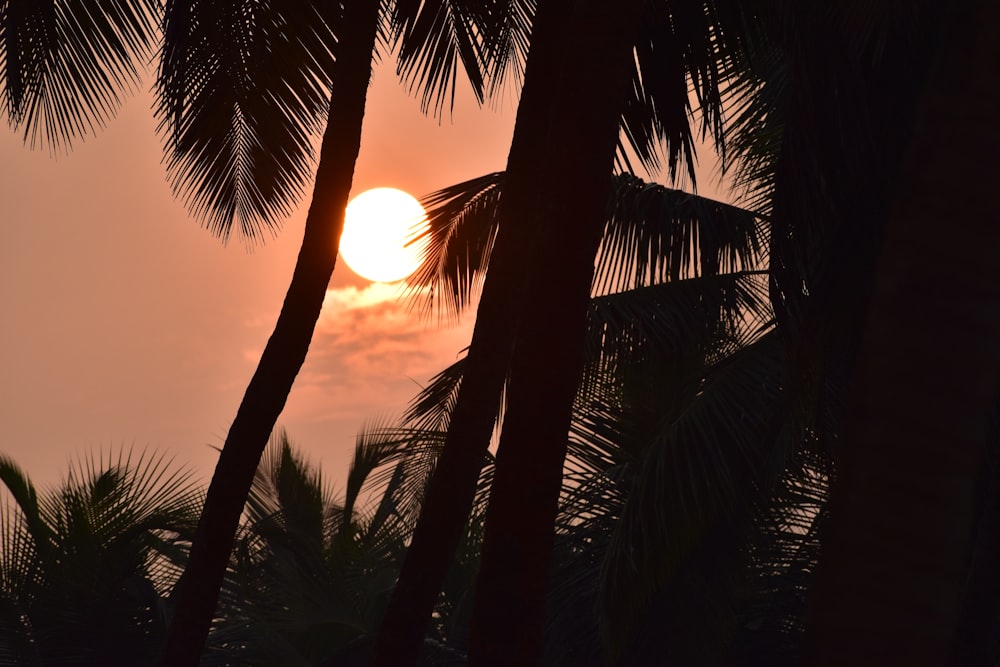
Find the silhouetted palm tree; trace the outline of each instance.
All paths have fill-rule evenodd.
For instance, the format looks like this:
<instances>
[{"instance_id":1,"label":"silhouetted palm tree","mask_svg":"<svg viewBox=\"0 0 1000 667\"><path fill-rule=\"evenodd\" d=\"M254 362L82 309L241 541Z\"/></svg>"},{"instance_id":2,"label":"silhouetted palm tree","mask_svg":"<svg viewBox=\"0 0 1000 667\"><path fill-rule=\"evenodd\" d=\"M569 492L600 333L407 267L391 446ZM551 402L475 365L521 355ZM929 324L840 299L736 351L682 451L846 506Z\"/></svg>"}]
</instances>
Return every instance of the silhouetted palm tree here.
<instances>
[{"instance_id":1,"label":"silhouetted palm tree","mask_svg":"<svg viewBox=\"0 0 1000 667\"><path fill-rule=\"evenodd\" d=\"M945 435L965 425L969 432L985 433L995 374L985 356L976 374L957 352L976 349L976 343L961 336L971 328L952 316L968 304L985 331L991 329L989 300L976 301L983 291L930 277L907 283L922 271L959 276L974 275L978 248L993 246L989 232L972 226L942 238L941 219L983 219L988 205L980 202L971 216L938 206L935 197L942 187L963 204L977 201L961 172L969 157L957 146L996 135L982 129L962 140L959 128L982 127L972 111L988 107L996 92L987 72L966 76L990 56L974 51L996 41L967 23L958 32L967 55L945 59L943 47L957 42L941 27L988 10L976 2L956 10L931 2L916 2L903 13L885 3L832 7L810 2L769 7L767 36L749 73L757 92L738 111L734 146L756 155L746 162L759 199L773 204L770 266L772 299L782 334L794 362L789 391L813 401L820 417L811 435L840 469L825 557L829 571L818 595L811 660L829 665L865 661L942 664L955 623L956 590L973 585L974 573L961 574L969 547L969 508L977 456L971 440ZM947 379L957 379L967 400L951 405L959 390L932 391ZM946 294L949 305L933 316L934 294ZM957 238L977 246L960 252L948 244ZM959 89L977 101L964 103L945 91ZM974 376L992 387L976 394ZM979 539L989 543L988 528L979 523ZM946 462L961 452L963 462L952 469ZM993 614L976 602L980 620ZM926 569L909 559L919 552ZM920 425L932 413L933 427ZM991 511L980 506L980 522ZM935 171L947 164L947 178ZM952 116L960 108L971 117ZM942 358L947 370L932 365ZM876 274L877 258L886 265Z\"/></svg>"},{"instance_id":2,"label":"silhouetted palm tree","mask_svg":"<svg viewBox=\"0 0 1000 667\"><path fill-rule=\"evenodd\" d=\"M671 167L692 151L686 79L691 72L707 124L715 127L718 109L716 48L719 36L703 3L656 3L638 8L619 7L608 16L579 18L593 9L580 3L541 2L534 21L517 124L509 157L493 261L484 283L474 334L442 458L427 493L426 505L381 632L379 665L399 665L411 661L430 613L453 548L471 506L473 489L495 421L511 350L528 348L513 343L521 321L535 334L545 331L553 338L545 344L546 370L554 370L552 352L567 353L564 370L542 378L543 400L517 399L538 412L527 419L539 426L551 418L564 422L546 431L553 438L563 441L578 368L572 341L558 326L540 325L524 310L535 295L545 294L549 304L538 311L543 321L564 320L555 310L570 302L579 339L589 291L589 278L610 186L611 162L596 170L608 143L612 162L621 126L641 155L651 160L656 140L669 139L668 157ZM559 444L534 450L555 452L545 487L550 498L558 492ZM500 605L486 604L508 620L515 617L536 628L538 598L535 594L534 609L507 615ZM532 643L539 634L507 626L505 644L513 650L512 636ZM554 514L540 510L538 536L549 534ZM575 297L557 284L564 279L576 280ZM579 74L612 77L586 86ZM538 432L532 428L510 438L517 442ZM601 116L604 103L613 107L612 122ZM556 262L555 276L543 275L547 261ZM565 386L558 392L547 383L559 377ZM524 577L524 589L537 591L541 588ZM497 589L515 591L508 581ZM618 48L626 55L610 57ZM640 64L628 57L634 50ZM554 511L552 502L539 504Z\"/></svg>"},{"instance_id":3,"label":"silhouetted palm tree","mask_svg":"<svg viewBox=\"0 0 1000 667\"><path fill-rule=\"evenodd\" d=\"M221 596L219 618L210 634L203 665L364 665L370 657L376 628L388 598L415 521L429 468L440 448L440 432L370 424L359 437L343 497L337 500L319 474L295 453L283 431L273 437L256 476ZM424 642L423 653L429 661L461 655L460 650L451 646L452 632L447 630L456 605L441 604L436 622L441 626ZM468 576L454 579L447 588L448 600L460 600L473 583Z\"/></svg>"},{"instance_id":4,"label":"silhouetted palm tree","mask_svg":"<svg viewBox=\"0 0 1000 667\"><path fill-rule=\"evenodd\" d=\"M994 161L981 158L1000 149L1000 138L990 111L1000 103L996 74L986 64L1000 58L1000 11L993 2L970 2L959 6L917 5L910 21L885 26L887 49L921 35L920 50L910 62L917 87L892 170L892 186L880 203L884 240L871 282L872 296L861 332L837 480L819 577L809 665L891 661L917 665L968 664L969 653L954 654L961 591L972 545L976 481L985 462L983 449L988 421L996 403L1000 362L994 348L1000 332L1000 297L993 269L1000 236L996 222L1000 209L987 184L999 173Z\"/></svg>"},{"instance_id":5,"label":"silhouetted palm tree","mask_svg":"<svg viewBox=\"0 0 1000 667\"><path fill-rule=\"evenodd\" d=\"M8 665L154 665L166 636L169 592L184 564L202 500L187 471L171 471L162 457L141 456L134 460L130 454L109 455L81 460L58 487L40 494L14 462L0 455L0 478L9 493L0 518L0 663Z\"/></svg>"},{"instance_id":6,"label":"silhouetted palm tree","mask_svg":"<svg viewBox=\"0 0 1000 667\"><path fill-rule=\"evenodd\" d=\"M756 481L761 477L738 462L766 458L775 448L770 442L759 443L753 433L739 434L742 422L720 419L728 411L757 414L765 408L758 386L778 394L774 338L744 354L752 361L721 363L750 340L748 333L761 318L763 277L745 268L758 265L766 229L756 215L730 206L619 174L616 178L597 262L596 296L590 303L582 382L576 398L569 445L571 461L563 494L575 495L575 501L561 509L560 536L560 556L567 562L557 569L577 584L568 592L551 594L558 628L547 630L549 657L570 655L564 664L584 664L581 659L600 661L603 653L596 611L603 562L611 560L606 548L636 474L621 475L621 468L653 470L679 451L694 459L683 464L704 472L706 480L683 477L684 486L644 486L647 497L654 490L670 506L673 494L687 494L688 502L703 508L704 523L713 525L728 511L766 502L734 479ZM462 308L492 259L492 240L498 231L498 207L505 194L505 175L498 172L448 188L427 198L430 221L428 258L415 281L431 295L423 307ZM463 359L439 375L415 402L408 422L417 427L447 428L467 361ZM672 576L647 565L634 576L617 576L614 587L622 590L604 617L620 619L618 634L626 636L653 591ZM662 515L649 527L633 512L629 534L674 534ZM647 449L665 452L643 464L621 451L631 438L635 457ZM639 415L646 421L627 438L613 436ZM575 616L588 624L585 632L574 634L566 617ZM725 473L712 464L727 457L736 459ZM780 472L787 458L774 454L770 466ZM666 414L675 414L683 426L667 429ZM675 551L695 549L700 544L694 539L674 547ZM704 372L715 378L710 387L728 387L726 391L704 388ZM727 486L723 508L711 490ZM591 510L600 515L599 526L588 524ZM714 437L700 446L694 439L708 434ZM631 404L631 416L622 409Z\"/></svg>"}]
</instances>

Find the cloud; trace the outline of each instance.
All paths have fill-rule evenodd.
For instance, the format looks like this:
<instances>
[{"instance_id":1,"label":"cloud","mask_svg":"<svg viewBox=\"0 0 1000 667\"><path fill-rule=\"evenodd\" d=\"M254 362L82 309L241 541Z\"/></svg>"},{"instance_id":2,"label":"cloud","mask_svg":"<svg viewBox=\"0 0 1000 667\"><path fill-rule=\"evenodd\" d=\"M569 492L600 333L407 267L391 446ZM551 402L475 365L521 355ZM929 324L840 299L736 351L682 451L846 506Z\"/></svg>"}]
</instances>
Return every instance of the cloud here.
<instances>
[{"instance_id":1,"label":"cloud","mask_svg":"<svg viewBox=\"0 0 1000 667\"><path fill-rule=\"evenodd\" d=\"M347 286L328 290L306 362L297 380L281 421L290 425L294 422L324 423L348 421L360 423L374 416L401 413L423 385L438 372L456 360L470 340L474 314L470 313L457 322L439 326L425 321L401 298L402 290L399 286L374 283L362 288Z\"/></svg>"}]
</instances>

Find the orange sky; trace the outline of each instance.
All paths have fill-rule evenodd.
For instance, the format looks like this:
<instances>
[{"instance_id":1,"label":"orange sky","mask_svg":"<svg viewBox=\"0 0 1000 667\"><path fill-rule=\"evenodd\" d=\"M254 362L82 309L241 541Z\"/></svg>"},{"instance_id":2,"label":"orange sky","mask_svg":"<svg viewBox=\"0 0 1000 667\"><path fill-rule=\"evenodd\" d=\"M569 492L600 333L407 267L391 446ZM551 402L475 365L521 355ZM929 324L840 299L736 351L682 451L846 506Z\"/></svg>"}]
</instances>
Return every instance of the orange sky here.
<instances>
[{"instance_id":1,"label":"orange sky","mask_svg":"<svg viewBox=\"0 0 1000 667\"><path fill-rule=\"evenodd\" d=\"M305 210L287 220L278 238L248 254L237 240L225 247L189 217L167 186L148 94L132 99L108 128L55 159L45 149L29 151L12 131L0 131L0 217L4 239L0 246L0 299L5 313L0 322L0 419L4 433L1 451L23 466L37 483L59 480L70 459L100 447L156 448L195 468L207 483L219 447L276 318L301 238ZM468 342L471 318L448 329L421 322L393 299L395 288L370 287L339 260L311 351L279 423L339 487L358 430L366 418L399 414L422 383L454 359ZM496 103L497 109L479 109L468 99L460 99L452 121L422 117L418 102L403 92L390 68L379 67L371 90L354 192L389 185L417 195L504 167L514 119L514 96Z\"/></svg>"}]
</instances>

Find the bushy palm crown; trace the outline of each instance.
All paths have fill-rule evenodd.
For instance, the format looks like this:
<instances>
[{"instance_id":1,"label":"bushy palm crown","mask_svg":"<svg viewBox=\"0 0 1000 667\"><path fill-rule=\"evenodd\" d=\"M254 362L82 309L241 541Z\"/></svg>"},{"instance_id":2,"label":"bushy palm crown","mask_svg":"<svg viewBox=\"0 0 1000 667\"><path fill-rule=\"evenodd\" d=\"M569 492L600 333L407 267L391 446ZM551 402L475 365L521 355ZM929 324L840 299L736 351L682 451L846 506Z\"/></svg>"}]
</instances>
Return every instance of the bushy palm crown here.
<instances>
[{"instance_id":1,"label":"bushy palm crown","mask_svg":"<svg viewBox=\"0 0 1000 667\"><path fill-rule=\"evenodd\" d=\"M730 650L752 665L752 655L794 651L802 629L802 594L818 555L814 522L827 494L830 461L810 434L815 415L787 400L788 359L768 308L765 272L756 269L766 258L768 227L763 216L732 206L619 174L610 203L589 312L587 353L571 427L550 608L549 655L550 664L594 664L603 655L671 655L681 665L719 659L719 650ZM410 297L428 313L450 314L466 308L488 265L504 177L496 172L429 195L429 259L418 274ZM403 423L419 431L446 428L463 370L462 359L436 377L415 400ZM653 645L636 644L648 622L675 628L682 608L685 629L665 647L660 634L651 634ZM781 607L760 603L781 594Z\"/></svg>"},{"instance_id":2,"label":"bushy palm crown","mask_svg":"<svg viewBox=\"0 0 1000 667\"><path fill-rule=\"evenodd\" d=\"M202 500L188 471L171 471L163 457L142 455L137 458L126 452L81 459L58 487L39 494L22 470L11 460L0 455L0 478L5 488L0 528L0 663L24 665L79 664L135 665L152 664L163 640L166 627L168 593L183 566Z\"/></svg>"},{"instance_id":3,"label":"bushy palm crown","mask_svg":"<svg viewBox=\"0 0 1000 667\"><path fill-rule=\"evenodd\" d=\"M343 494L337 500L318 472L294 451L284 431L273 436L255 480L220 599L219 619L210 635L203 665L303 665L354 664L372 642L419 511L419 499L443 439L438 431L421 432L372 422L359 437ZM454 616L448 602L469 592L472 578L463 577L446 588L438 620L447 625ZM442 627L428 640L427 650L437 657L455 655L443 640L455 638Z\"/></svg>"}]
</instances>

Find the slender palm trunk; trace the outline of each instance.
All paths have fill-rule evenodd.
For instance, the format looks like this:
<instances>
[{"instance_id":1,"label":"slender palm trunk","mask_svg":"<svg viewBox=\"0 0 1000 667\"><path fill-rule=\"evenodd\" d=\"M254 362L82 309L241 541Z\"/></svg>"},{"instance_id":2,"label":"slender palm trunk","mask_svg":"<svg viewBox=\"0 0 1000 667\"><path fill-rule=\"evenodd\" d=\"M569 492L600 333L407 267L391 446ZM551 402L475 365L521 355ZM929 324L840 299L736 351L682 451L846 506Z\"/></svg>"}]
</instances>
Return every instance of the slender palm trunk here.
<instances>
[{"instance_id":1,"label":"slender palm trunk","mask_svg":"<svg viewBox=\"0 0 1000 667\"><path fill-rule=\"evenodd\" d=\"M377 28L379 3L371 0L352 0L344 3L344 25L333 76L330 116L322 144L313 197L307 217L303 242L280 315L229 431L211 483L185 571L175 589L175 610L161 664L165 667L196 667L207 637L238 524L259 460L308 349L336 260L344 216L360 144L362 123Z\"/></svg>"},{"instance_id":2,"label":"slender palm trunk","mask_svg":"<svg viewBox=\"0 0 1000 667\"><path fill-rule=\"evenodd\" d=\"M945 40L925 94L887 232L855 375L829 531L825 537L809 633L809 663L820 665L896 664L947 665L954 634L961 576L970 548L973 490L1000 369L1000 284L995 277L996 253L1000 245L1000 206L994 192L1000 139L995 123L1000 107L994 63L1000 62L1000 4L984 0L964 4L952 12L955 25Z\"/></svg>"},{"instance_id":3,"label":"slender palm trunk","mask_svg":"<svg viewBox=\"0 0 1000 667\"><path fill-rule=\"evenodd\" d=\"M470 513L478 481L497 416L525 288L524 257L532 238L532 189L549 176L536 152L548 130L548 116L536 113L538 108L548 108L554 95L552 84L558 52L559 25L569 4L568 0L542 0L535 18L531 45L500 205L498 233L482 293L461 384L442 451L427 489L421 514L379 631L374 664L379 667L399 667L415 663L439 594Z\"/></svg>"},{"instance_id":4,"label":"slender palm trunk","mask_svg":"<svg viewBox=\"0 0 1000 667\"><path fill-rule=\"evenodd\" d=\"M605 0L577 0L563 20L558 75L551 83L556 93L548 106L530 111L549 120L545 143L535 147L537 159L545 165L548 179L531 182L532 218L538 231L527 255L529 284L524 293L521 324L514 343L507 405L486 521L483 557L473 610L469 665L534 665L541 659L548 574L572 407L579 378L595 257L606 217L619 124L629 82L640 0L608 4Z\"/></svg>"}]
</instances>

